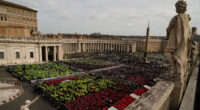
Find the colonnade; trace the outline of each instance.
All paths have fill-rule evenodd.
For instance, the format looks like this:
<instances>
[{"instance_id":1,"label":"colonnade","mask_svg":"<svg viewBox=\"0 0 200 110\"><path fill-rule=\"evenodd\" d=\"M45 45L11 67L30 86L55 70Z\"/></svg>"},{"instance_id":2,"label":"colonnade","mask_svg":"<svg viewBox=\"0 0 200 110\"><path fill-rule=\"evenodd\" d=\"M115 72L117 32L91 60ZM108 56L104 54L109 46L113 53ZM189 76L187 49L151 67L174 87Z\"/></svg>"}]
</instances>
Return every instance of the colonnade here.
<instances>
[{"instance_id":1,"label":"colonnade","mask_svg":"<svg viewBox=\"0 0 200 110\"><path fill-rule=\"evenodd\" d=\"M75 53L78 52L130 52L134 53L136 50L136 44L135 42L133 43L65 43L64 46L64 50L65 54Z\"/></svg>"},{"instance_id":2,"label":"colonnade","mask_svg":"<svg viewBox=\"0 0 200 110\"><path fill-rule=\"evenodd\" d=\"M70 54L68 53L74 53L78 52L79 48L78 47L78 43L67 43L63 46L65 46L64 49L65 53L66 53Z\"/></svg>"},{"instance_id":3,"label":"colonnade","mask_svg":"<svg viewBox=\"0 0 200 110\"><path fill-rule=\"evenodd\" d=\"M62 60L63 58L63 51L62 46L52 45L43 45L45 46L41 46L40 49L40 62L45 61L47 62L51 60L52 61ZM50 58L51 57L53 58Z\"/></svg>"}]
</instances>

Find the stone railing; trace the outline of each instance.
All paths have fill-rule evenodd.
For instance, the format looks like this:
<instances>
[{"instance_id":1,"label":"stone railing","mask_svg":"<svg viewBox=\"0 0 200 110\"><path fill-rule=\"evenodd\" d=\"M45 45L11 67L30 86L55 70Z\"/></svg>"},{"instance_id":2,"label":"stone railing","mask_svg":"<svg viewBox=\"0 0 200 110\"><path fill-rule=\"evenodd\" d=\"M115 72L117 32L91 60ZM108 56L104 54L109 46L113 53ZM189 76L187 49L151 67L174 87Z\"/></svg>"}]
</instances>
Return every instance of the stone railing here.
<instances>
[{"instance_id":1,"label":"stone railing","mask_svg":"<svg viewBox=\"0 0 200 110\"><path fill-rule=\"evenodd\" d=\"M9 38L11 37L0 36L0 41L30 41L37 42L35 41L40 42L40 41L43 42L48 42L48 41L53 42L56 41L54 42L62 41L60 39L56 38L48 38L44 36L38 37L30 37L16 36Z\"/></svg>"}]
</instances>

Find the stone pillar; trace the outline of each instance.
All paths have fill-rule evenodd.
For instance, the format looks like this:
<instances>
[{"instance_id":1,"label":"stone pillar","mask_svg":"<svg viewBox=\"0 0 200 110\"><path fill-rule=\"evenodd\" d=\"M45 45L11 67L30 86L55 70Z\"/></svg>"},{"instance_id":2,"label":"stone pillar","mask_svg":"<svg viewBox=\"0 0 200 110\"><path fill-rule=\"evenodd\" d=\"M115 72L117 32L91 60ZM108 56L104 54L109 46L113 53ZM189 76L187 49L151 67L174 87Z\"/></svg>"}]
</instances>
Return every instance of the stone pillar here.
<instances>
[{"instance_id":1,"label":"stone pillar","mask_svg":"<svg viewBox=\"0 0 200 110\"><path fill-rule=\"evenodd\" d=\"M131 52L134 53L136 52L136 42L131 44L132 47Z\"/></svg>"},{"instance_id":2,"label":"stone pillar","mask_svg":"<svg viewBox=\"0 0 200 110\"><path fill-rule=\"evenodd\" d=\"M110 49L110 43L107 43L107 50L109 53Z\"/></svg>"},{"instance_id":3,"label":"stone pillar","mask_svg":"<svg viewBox=\"0 0 200 110\"><path fill-rule=\"evenodd\" d=\"M87 44L87 52L91 51L90 50L90 47L88 46L90 46L88 42Z\"/></svg>"},{"instance_id":4,"label":"stone pillar","mask_svg":"<svg viewBox=\"0 0 200 110\"><path fill-rule=\"evenodd\" d=\"M99 52L101 52L102 46L101 48L101 43L99 43Z\"/></svg>"},{"instance_id":5,"label":"stone pillar","mask_svg":"<svg viewBox=\"0 0 200 110\"><path fill-rule=\"evenodd\" d=\"M78 43L78 52L81 52L81 43Z\"/></svg>"},{"instance_id":6,"label":"stone pillar","mask_svg":"<svg viewBox=\"0 0 200 110\"><path fill-rule=\"evenodd\" d=\"M106 51L106 43L104 43L104 51Z\"/></svg>"},{"instance_id":7,"label":"stone pillar","mask_svg":"<svg viewBox=\"0 0 200 110\"><path fill-rule=\"evenodd\" d=\"M74 43L72 43L72 52L74 53L75 50Z\"/></svg>"},{"instance_id":8,"label":"stone pillar","mask_svg":"<svg viewBox=\"0 0 200 110\"><path fill-rule=\"evenodd\" d=\"M86 44L84 43L82 43L82 48L84 53L86 50Z\"/></svg>"},{"instance_id":9,"label":"stone pillar","mask_svg":"<svg viewBox=\"0 0 200 110\"><path fill-rule=\"evenodd\" d=\"M93 52L95 52L95 43L93 43Z\"/></svg>"},{"instance_id":10,"label":"stone pillar","mask_svg":"<svg viewBox=\"0 0 200 110\"><path fill-rule=\"evenodd\" d=\"M56 61L56 46L54 46L53 52L54 50L53 55L53 61Z\"/></svg>"},{"instance_id":11,"label":"stone pillar","mask_svg":"<svg viewBox=\"0 0 200 110\"><path fill-rule=\"evenodd\" d=\"M92 45L93 44L89 43L89 47L90 53L92 50Z\"/></svg>"},{"instance_id":12,"label":"stone pillar","mask_svg":"<svg viewBox=\"0 0 200 110\"><path fill-rule=\"evenodd\" d=\"M102 51L104 51L104 46L105 46L103 42L102 44Z\"/></svg>"},{"instance_id":13,"label":"stone pillar","mask_svg":"<svg viewBox=\"0 0 200 110\"><path fill-rule=\"evenodd\" d=\"M78 52L78 43L73 44L75 45L75 52Z\"/></svg>"},{"instance_id":14,"label":"stone pillar","mask_svg":"<svg viewBox=\"0 0 200 110\"><path fill-rule=\"evenodd\" d=\"M105 50L108 51L109 51L109 43L106 43L105 46L106 46Z\"/></svg>"},{"instance_id":15,"label":"stone pillar","mask_svg":"<svg viewBox=\"0 0 200 110\"><path fill-rule=\"evenodd\" d=\"M59 60L63 60L63 48L64 47L60 46L58 48L58 58Z\"/></svg>"},{"instance_id":16,"label":"stone pillar","mask_svg":"<svg viewBox=\"0 0 200 110\"><path fill-rule=\"evenodd\" d=\"M90 43L90 52L94 51L93 50L92 43Z\"/></svg>"},{"instance_id":17,"label":"stone pillar","mask_svg":"<svg viewBox=\"0 0 200 110\"><path fill-rule=\"evenodd\" d=\"M70 53L71 45L69 42L68 47L68 53Z\"/></svg>"},{"instance_id":18,"label":"stone pillar","mask_svg":"<svg viewBox=\"0 0 200 110\"><path fill-rule=\"evenodd\" d=\"M107 44L109 45L108 48L109 53L111 50L111 43Z\"/></svg>"},{"instance_id":19,"label":"stone pillar","mask_svg":"<svg viewBox=\"0 0 200 110\"><path fill-rule=\"evenodd\" d=\"M95 51L97 51L97 43L95 43Z\"/></svg>"},{"instance_id":20,"label":"stone pillar","mask_svg":"<svg viewBox=\"0 0 200 110\"><path fill-rule=\"evenodd\" d=\"M92 43L93 53L95 50L95 45L96 44Z\"/></svg>"},{"instance_id":21,"label":"stone pillar","mask_svg":"<svg viewBox=\"0 0 200 110\"><path fill-rule=\"evenodd\" d=\"M99 43L99 52L101 52L102 46L101 48L101 43Z\"/></svg>"},{"instance_id":22,"label":"stone pillar","mask_svg":"<svg viewBox=\"0 0 200 110\"><path fill-rule=\"evenodd\" d=\"M119 44L117 44L116 51L119 52Z\"/></svg>"},{"instance_id":23,"label":"stone pillar","mask_svg":"<svg viewBox=\"0 0 200 110\"><path fill-rule=\"evenodd\" d=\"M67 53L69 53L69 42L67 45Z\"/></svg>"},{"instance_id":24,"label":"stone pillar","mask_svg":"<svg viewBox=\"0 0 200 110\"><path fill-rule=\"evenodd\" d=\"M123 44L120 44L120 50L122 53L123 49Z\"/></svg>"},{"instance_id":25,"label":"stone pillar","mask_svg":"<svg viewBox=\"0 0 200 110\"><path fill-rule=\"evenodd\" d=\"M46 46L45 49L45 61L48 62L48 46Z\"/></svg>"},{"instance_id":26,"label":"stone pillar","mask_svg":"<svg viewBox=\"0 0 200 110\"><path fill-rule=\"evenodd\" d=\"M95 52L95 43L93 43L93 52Z\"/></svg>"},{"instance_id":27,"label":"stone pillar","mask_svg":"<svg viewBox=\"0 0 200 110\"><path fill-rule=\"evenodd\" d=\"M103 47L101 49L103 53L104 50L104 43L101 43L101 47Z\"/></svg>"},{"instance_id":28,"label":"stone pillar","mask_svg":"<svg viewBox=\"0 0 200 110\"><path fill-rule=\"evenodd\" d=\"M98 49L98 43L95 43L95 51L99 50Z\"/></svg>"},{"instance_id":29,"label":"stone pillar","mask_svg":"<svg viewBox=\"0 0 200 110\"><path fill-rule=\"evenodd\" d=\"M88 43L88 52L90 52L90 43Z\"/></svg>"},{"instance_id":30,"label":"stone pillar","mask_svg":"<svg viewBox=\"0 0 200 110\"><path fill-rule=\"evenodd\" d=\"M114 49L114 44L111 43L111 50L113 53Z\"/></svg>"},{"instance_id":31,"label":"stone pillar","mask_svg":"<svg viewBox=\"0 0 200 110\"><path fill-rule=\"evenodd\" d=\"M97 51L99 51L99 43L97 43Z\"/></svg>"},{"instance_id":32,"label":"stone pillar","mask_svg":"<svg viewBox=\"0 0 200 110\"><path fill-rule=\"evenodd\" d=\"M129 44L127 44L127 52L131 51L130 50Z\"/></svg>"},{"instance_id":33,"label":"stone pillar","mask_svg":"<svg viewBox=\"0 0 200 110\"><path fill-rule=\"evenodd\" d=\"M38 52L39 56L39 61L41 64L42 60L42 48L39 44L38 48L39 46L39 54Z\"/></svg>"},{"instance_id":34,"label":"stone pillar","mask_svg":"<svg viewBox=\"0 0 200 110\"><path fill-rule=\"evenodd\" d=\"M72 53L73 49L73 43L70 43L70 53Z\"/></svg>"},{"instance_id":35,"label":"stone pillar","mask_svg":"<svg viewBox=\"0 0 200 110\"><path fill-rule=\"evenodd\" d=\"M107 51L109 51L110 45L111 44L107 43Z\"/></svg>"},{"instance_id":36,"label":"stone pillar","mask_svg":"<svg viewBox=\"0 0 200 110\"><path fill-rule=\"evenodd\" d=\"M86 51L88 52L89 51L88 48L88 43L86 43Z\"/></svg>"},{"instance_id":37,"label":"stone pillar","mask_svg":"<svg viewBox=\"0 0 200 110\"><path fill-rule=\"evenodd\" d=\"M114 44L113 51L116 52L116 44Z\"/></svg>"}]
</instances>

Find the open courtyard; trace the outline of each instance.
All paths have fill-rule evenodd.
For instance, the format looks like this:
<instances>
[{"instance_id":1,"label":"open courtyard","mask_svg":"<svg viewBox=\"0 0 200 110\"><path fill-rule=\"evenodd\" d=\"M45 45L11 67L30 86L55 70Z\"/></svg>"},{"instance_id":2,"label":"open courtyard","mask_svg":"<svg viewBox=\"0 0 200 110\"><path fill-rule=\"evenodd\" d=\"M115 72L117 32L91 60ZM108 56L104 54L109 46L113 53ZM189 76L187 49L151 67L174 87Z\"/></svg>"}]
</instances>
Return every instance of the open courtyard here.
<instances>
[{"instance_id":1,"label":"open courtyard","mask_svg":"<svg viewBox=\"0 0 200 110\"><path fill-rule=\"evenodd\" d=\"M83 53L71 54L67 56L68 58L62 61L51 62L42 64L15 65L13 66L11 65L7 67L7 74L10 74L19 80L19 82L22 82L31 88L33 88L31 95L40 95L43 102L48 103L46 106L51 106L56 109L69 109L73 110L78 109L82 110L85 109L89 110L93 109L105 110L114 107L118 109L124 109L130 104L140 97L141 95L146 93L155 83L154 79L157 77L169 68L169 65L162 53L153 53L149 54L149 62L143 62L143 53L139 52L134 54L132 53L95 52L93 53ZM23 95L18 97L18 98L23 97ZM27 91L25 87L25 92ZM30 106L33 108L35 106ZM37 110L39 110L36 106Z\"/></svg>"}]
</instances>

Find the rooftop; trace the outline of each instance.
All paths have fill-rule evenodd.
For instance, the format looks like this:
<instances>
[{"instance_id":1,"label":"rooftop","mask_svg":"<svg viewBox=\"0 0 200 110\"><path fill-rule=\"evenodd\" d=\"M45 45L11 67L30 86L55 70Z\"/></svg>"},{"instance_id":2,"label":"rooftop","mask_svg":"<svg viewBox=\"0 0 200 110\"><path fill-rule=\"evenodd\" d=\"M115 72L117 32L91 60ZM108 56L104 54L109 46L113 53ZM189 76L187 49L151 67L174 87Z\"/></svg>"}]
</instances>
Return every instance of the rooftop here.
<instances>
[{"instance_id":1,"label":"rooftop","mask_svg":"<svg viewBox=\"0 0 200 110\"><path fill-rule=\"evenodd\" d=\"M3 0L0 0L0 4L1 4L14 7L19 8L25 9L31 11L37 12L38 11L25 6L13 3Z\"/></svg>"}]
</instances>

